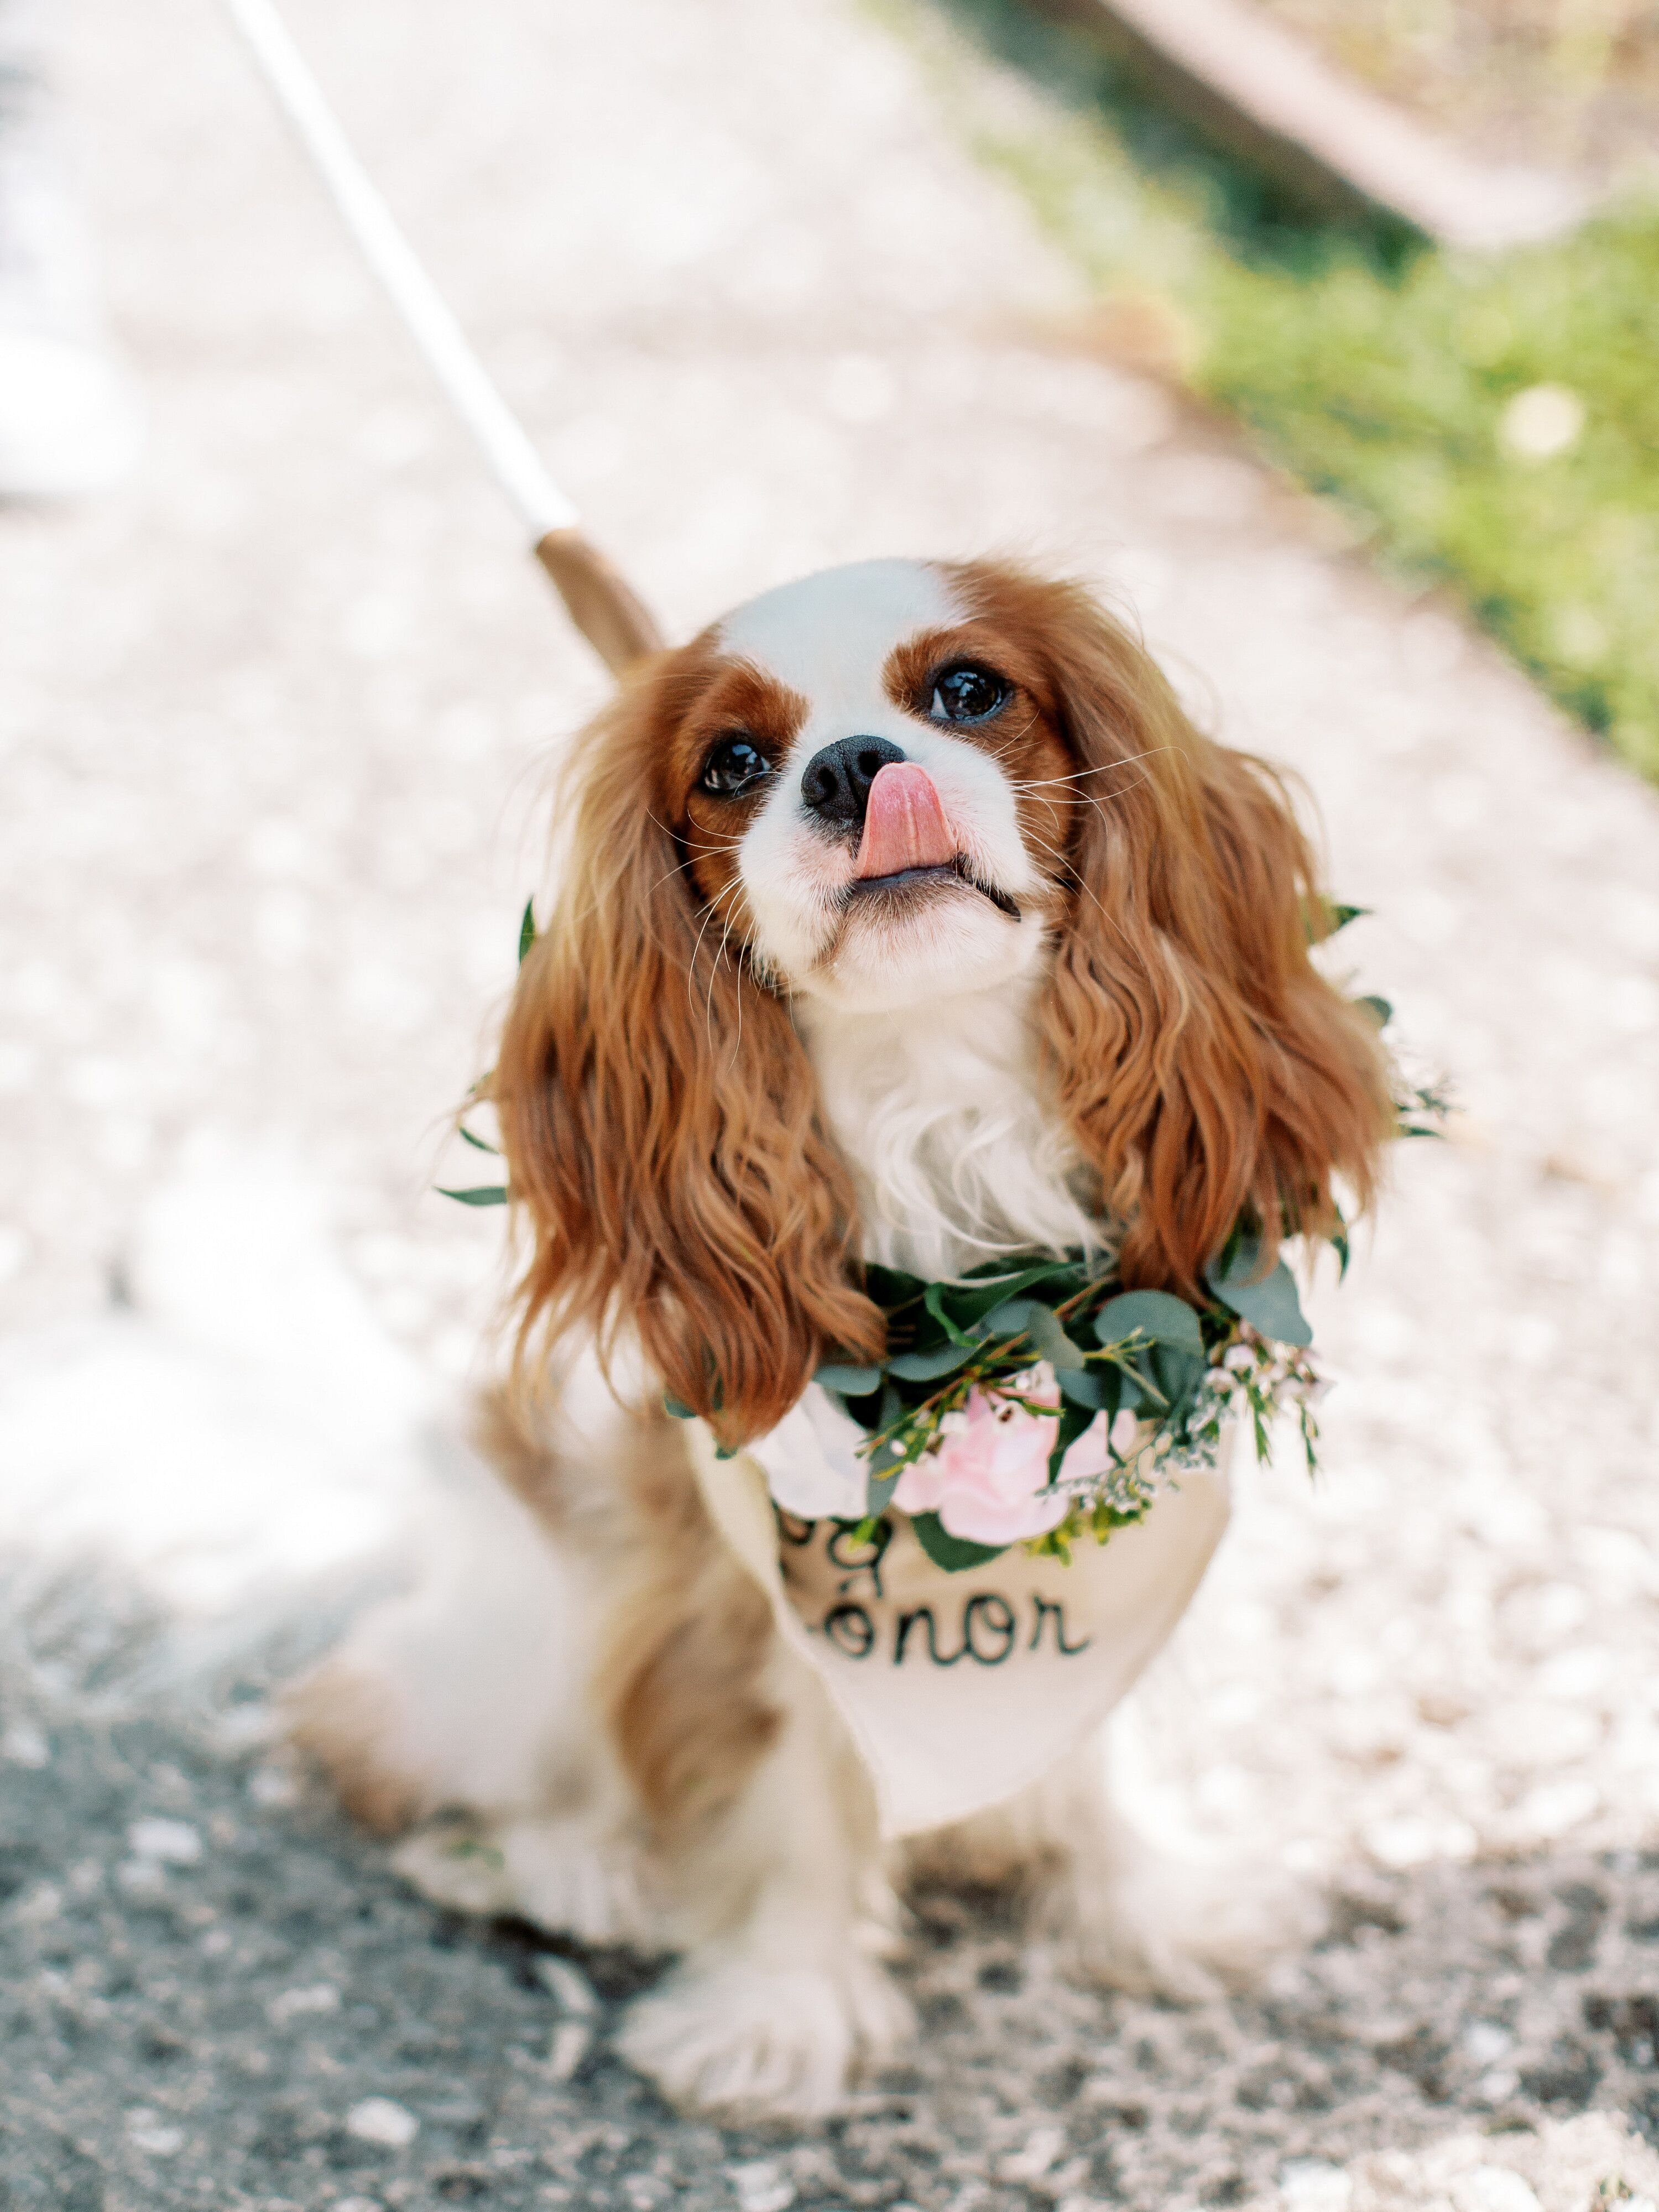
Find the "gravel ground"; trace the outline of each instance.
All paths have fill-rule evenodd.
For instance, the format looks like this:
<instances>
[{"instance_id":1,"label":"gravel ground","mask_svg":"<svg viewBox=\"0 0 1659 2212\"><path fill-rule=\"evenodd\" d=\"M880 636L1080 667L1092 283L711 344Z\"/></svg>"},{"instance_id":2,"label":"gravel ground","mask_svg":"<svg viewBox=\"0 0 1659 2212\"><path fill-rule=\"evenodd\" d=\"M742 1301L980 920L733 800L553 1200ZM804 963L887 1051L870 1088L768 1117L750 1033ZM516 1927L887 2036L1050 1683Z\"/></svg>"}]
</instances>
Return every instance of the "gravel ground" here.
<instances>
[{"instance_id":1,"label":"gravel ground","mask_svg":"<svg viewBox=\"0 0 1659 2212\"><path fill-rule=\"evenodd\" d=\"M520 1926L478 1930L436 1917L374 1862L325 1803L293 1803L286 1771L143 1723L60 1738L50 1763L8 1788L0 1871L9 1902L0 2112L14 2136L0 2203L81 2212L116 2206L541 2205L781 2208L896 2205L1013 2212L1043 2204L1345 2203L1335 2156L1394 2150L1362 2163L1357 2182L1410 2173L1399 2149L1463 2122L1484 2168L1535 2154L1552 2116L1609 2101L1659 2122L1653 2079L1659 1855L1563 1855L1545 1866L1436 1868L1358 1881L1340 1889L1334 1936L1255 1998L1184 2012L1076 1993L1000 1918L995 1900L927 1894L907 1980L925 2027L914 2054L811 2138L726 2132L677 2118L605 2049L605 2014L650 1976L633 1960L586 1957L575 1970ZM1589 2184L1616 2172L1632 2187L1659 2181L1659 2161L1602 2123L1550 2211L1583 2212ZM1474 2197L1497 2212L1524 2212L1535 2197Z\"/></svg>"},{"instance_id":2,"label":"gravel ground","mask_svg":"<svg viewBox=\"0 0 1659 2212\"><path fill-rule=\"evenodd\" d=\"M1119 592L1218 728L1298 767L1318 795L1340 894L1375 908L1343 949L1464 1103L1455 1143L1407 1148L1382 1228L1316 1318L1339 1372L1318 1491L1288 1468L1246 1479L1238 1528L1129 1735L1144 1796L1219 1849L1291 1864L1338 1898L1333 1936L1252 1998L1186 2013L1071 1994L980 1899L928 1898L911 1973L929 2032L841 2123L806 2140L730 2136L669 2117L538 1972L532 1938L443 1923L239 1724L284 1662L337 1618L339 1588L292 1574L289 1643L149 1619L132 1500L168 1458L167 1419L131 1407L107 1297L147 1197L213 1145L285 1149L331 1205L336 1248L388 1334L440 1377L471 1364L498 1267L495 1223L429 1198L445 1115L474 1071L535 866L537 762L602 687L357 271L210 10L82 0L70 60L121 327L151 400L150 460L130 493L77 514L0 516L4 810L0 814L0 1509L49 1462L40 1421L4 1423L52 1358L63 1364L64 1474L126 1507L95 1577L54 1593L52 1544L11 1534L21 1626L0 1655L0 1948L7 1970L0 2206L435 2206L447 2203L983 2207L1231 2203L1581 2212L1604 2179L1659 2196L1659 2170L1605 2112L1657 2135L1659 1397L1659 799L1605 762L1440 607L1394 591L1346 551L1340 524L1255 467L1224 432L1083 351L1083 307L1014 203L971 166L899 46L829 0L363 5L292 13L374 168L596 529L678 630L787 574L866 552L1022 550ZM647 1970L584 1960L605 2004Z\"/></svg>"}]
</instances>

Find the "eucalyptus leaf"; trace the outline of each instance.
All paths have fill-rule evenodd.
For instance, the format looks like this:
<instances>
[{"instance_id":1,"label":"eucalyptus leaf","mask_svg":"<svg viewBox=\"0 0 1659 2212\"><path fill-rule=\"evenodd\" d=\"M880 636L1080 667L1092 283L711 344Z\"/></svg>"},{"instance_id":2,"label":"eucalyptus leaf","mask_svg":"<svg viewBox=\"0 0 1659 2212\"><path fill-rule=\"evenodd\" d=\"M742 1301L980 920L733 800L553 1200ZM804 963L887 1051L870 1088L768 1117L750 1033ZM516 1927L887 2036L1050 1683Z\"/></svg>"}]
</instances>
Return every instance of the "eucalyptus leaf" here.
<instances>
[{"instance_id":1,"label":"eucalyptus leaf","mask_svg":"<svg viewBox=\"0 0 1659 2212\"><path fill-rule=\"evenodd\" d=\"M902 1477L902 1468L896 1468L891 1474L881 1476L872 1474L866 1488L866 1517L877 1516L885 1510Z\"/></svg>"},{"instance_id":2,"label":"eucalyptus leaf","mask_svg":"<svg viewBox=\"0 0 1659 2212\"><path fill-rule=\"evenodd\" d=\"M462 1204L475 1207L501 1206L508 1203L509 1193L505 1186L486 1186L461 1188L438 1188L438 1194Z\"/></svg>"},{"instance_id":3,"label":"eucalyptus leaf","mask_svg":"<svg viewBox=\"0 0 1659 2212\"><path fill-rule=\"evenodd\" d=\"M1104 1371L1082 1365L1079 1368L1057 1370L1059 1386L1063 1396L1076 1405L1093 1410L1115 1412L1116 1407L1112 1384L1115 1370L1107 1368Z\"/></svg>"},{"instance_id":4,"label":"eucalyptus leaf","mask_svg":"<svg viewBox=\"0 0 1659 2212\"><path fill-rule=\"evenodd\" d=\"M920 1301L926 1287L922 1280L901 1270L887 1267L878 1263L866 1263L864 1271L864 1287L866 1295L885 1311L890 1311Z\"/></svg>"},{"instance_id":5,"label":"eucalyptus leaf","mask_svg":"<svg viewBox=\"0 0 1659 2212\"><path fill-rule=\"evenodd\" d=\"M844 1396L864 1397L880 1387L884 1371L882 1367L830 1362L819 1366L813 1378L823 1388Z\"/></svg>"},{"instance_id":6,"label":"eucalyptus leaf","mask_svg":"<svg viewBox=\"0 0 1659 2212\"><path fill-rule=\"evenodd\" d=\"M1169 1401L1161 1382L1147 1370L1152 1351L1143 1351L1138 1357L1138 1363L1121 1370L1124 1376L1125 1388L1123 1404L1131 1410L1139 1411L1149 1407L1160 1413L1168 1410Z\"/></svg>"},{"instance_id":7,"label":"eucalyptus leaf","mask_svg":"<svg viewBox=\"0 0 1659 2212\"><path fill-rule=\"evenodd\" d=\"M494 1156L499 1157L499 1148L485 1140L459 1122L455 1127L462 1140L471 1146Z\"/></svg>"},{"instance_id":8,"label":"eucalyptus leaf","mask_svg":"<svg viewBox=\"0 0 1659 2212\"><path fill-rule=\"evenodd\" d=\"M1194 1392L1206 1370L1206 1361L1201 1350L1195 1353L1185 1346L1155 1345L1150 1355L1152 1370L1173 1412Z\"/></svg>"},{"instance_id":9,"label":"eucalyptus leaf","mask_svg":"<svg viewBox=\"0 0 1659 2212\"><path fill-rule=\"evenodd\" d=\"M693 1409L672 1394L665 1393L662 1402L665 1412L669 1416L678 1420L690 1420L697 1418Z\"/></svg>"},{"instance_id":10,"label":"eucalyptus leaf","mask_svg":"<svg viewBox=\"0 0 1659 2212\"><path fill-rule=\"evenodd\" d=\"M1259 1227L1247 1217L1240 1217L1222 1250L1207 1272L1206 1279L1213 1287L1215 1280L1249 1281L1261 1272L1261 1241Z\"/></svg>"},{"instance_id":11,"label":"eucalyptus leaf","mask_svg":"<svg viewBox=\"0 0 1659 2212\"><path fill-rule=\"evenodd\" d=\"M1137 1332L1148 1342L1177 1346L1202 1356L1204 1346L1197 1315L1189 1304L1171 1294L1155 1291L1135 1291L1109 1299L1095 1317L1094 1328L1102 1345L1117 1344Z\"/></svg>"},{"instance_id":12,"label":"eucalyptus leaf","mask_svg":"<svg viewBox=\"0 0 1659 2212\"><path fill-rule=\"evenodd\" d=\"M1058 1372L1085 1366L1085 1354L1069 1336L1052 1308L1035 1297L1021 1297L1008 1299L987 1316L983 1327L988 1339L998 1340L1022 1335Z\"/></svg>"},{"instance_id":13,"label":"eucalyptus leaf","mask_svg":"<svg viewBox=\"0 0 1659 2212\"><path fill-rule=\"evenodd\" d=\"M988 1563L1010 1547L1006 1546L988 1547L956 1537L945 1529L936 1513L926 1513L912 1516L912 1526L925 1553L933 1562L948 1572L962 1571Z\"/></svg>"},{"instance_id":14,"label":"eucalyptus leaf","mask_svg":"<svg viewBox=\"0 0 1659 2212\"><path fill-rule=\"evenodd\" d=\"M1304 1348L1312 1344L1312 1331L1301 1310L1293 1276L1281 1259L1263 1280L1254 1282L1243 1278L1237 1261L1225 1275L1211 1269L1206 1279L1221 1301L1269 1340Z\"/></svg>"},{"instance_id":15,"label":"eucalyptus leaf","mask_svg":"<svg viewBox=\"0 0 1659 2212\"><path fill-rule=\"evenodd\" d=\"M973 1339L968 1335L956 1319L946 1309L944 1303L947 1285L935 1282L928 1285L923 1297L927 1310L939 1324L952 1344L971 1350L975 1347Z\"/></svg>"},{"instance_id":16,"label":"eucalyptus leaf","mask_svg":"<svg viewBox=\"0 0 1659 2212\"><path fill-rule=\"evenodd\" d=\"M1085 1354L1071 1338L1057 1316L1046 1306L1034 1305L1024 1333L1059 1376L1085 1370Z\"/></svg>"},{"instance_id":17,"label":"eucalyptus leaf","mask_svg":"<svg viewBox=\"0 0 1659 2212\"><path fill-rule=\"evenodd\" d=\"M533 912L533 901L527 901L522 916L519 939L518 963L521 966L536 939L537 934Z\"/></svg>"},{"instance_id":18,"label":"eucalyptus leaf","mask_svg":"<svg viewBox=\"0 0 1659 2212\"><path fill-rule=\"evenodd\" d=\"M1394 1009L1390 1001L1378 994L1364 994L1352 1002L1364 1007L1372 1013L1380 1028L1386 1028L1393 1019Z\"/></svg>"},{"instance_id":19,"label":"eucalyptus leaf","mask_svg":"<svg viewBox=\"0 0 1659 2212\"><path fill-rule=\"evenodd\" d=\"M926 1300L929 1310L948 1328L952 1323L964 1330L974 1322L983 1319L1000 1306L1041 1284L1073 1279L1079 1273L1075 1261L1054 1261L991 1279L929 1285Z\"/></svg>"},{"instance_id":20,"label":"eucalyptus leaf","mask_svg":"<svg viewBox=\"0 0 1659 2212\"><path fill-rule=\"evenodd\" d=\"M900 1379L911 1382L930 1381L943 1377L961 1367L983 1346L979 1339L971 1339L965 1344L952 1340L928 1350L907 1352L893 1356L887 1364L889 1372Z\"/></svg>"}]
</instances>

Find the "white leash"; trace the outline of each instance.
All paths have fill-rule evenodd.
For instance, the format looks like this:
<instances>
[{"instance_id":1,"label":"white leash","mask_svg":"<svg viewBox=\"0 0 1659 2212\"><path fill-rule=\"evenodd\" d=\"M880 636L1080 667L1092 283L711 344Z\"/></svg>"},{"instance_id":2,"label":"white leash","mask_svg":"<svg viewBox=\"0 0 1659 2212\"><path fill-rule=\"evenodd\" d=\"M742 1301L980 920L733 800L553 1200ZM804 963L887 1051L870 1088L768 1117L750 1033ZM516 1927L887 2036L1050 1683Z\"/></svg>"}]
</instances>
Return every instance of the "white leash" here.
<instances>
[{"instance_id":1,"label":"white leash","mask_svg":"<svg viewBox=\"0 0 1659 2212\"><path fill-rule=\"evenodd\" d=\"M663 643L659 631L643 605L580 532L579 511L555 480L520 422L509 409L360 162L271 0L223 0L269 88L315 168L349 233L405 325L442 392L473 438L527 532L537 557L551 577L578 627L615 673Z\"/></svg>"}]
</instances>

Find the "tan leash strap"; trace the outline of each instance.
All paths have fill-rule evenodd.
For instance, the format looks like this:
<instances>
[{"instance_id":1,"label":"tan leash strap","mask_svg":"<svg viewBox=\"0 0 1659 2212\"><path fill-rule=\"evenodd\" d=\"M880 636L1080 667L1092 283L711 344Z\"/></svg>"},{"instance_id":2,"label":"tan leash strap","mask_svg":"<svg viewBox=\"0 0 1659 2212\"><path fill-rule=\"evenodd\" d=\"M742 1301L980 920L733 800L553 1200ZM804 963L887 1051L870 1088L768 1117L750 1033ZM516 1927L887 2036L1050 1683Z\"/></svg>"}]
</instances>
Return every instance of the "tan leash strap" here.
<instances>
[{"instance_id":1,"label":"tan leash strap","mask_svg":"<svg viewBox=\"0 0 1659 2212\"><path fill-rule=\"evenodd\" d=\"M367 174L270 0L223 0L270 90L317 171L349 235L398 313L445 397L472 436L526 530L535 556L557 588L573 623L616 675L664 643L660 630L641 601L580 530L579 511L553 477L519 420L513 414Z\"/></svg>"}]
</instances>

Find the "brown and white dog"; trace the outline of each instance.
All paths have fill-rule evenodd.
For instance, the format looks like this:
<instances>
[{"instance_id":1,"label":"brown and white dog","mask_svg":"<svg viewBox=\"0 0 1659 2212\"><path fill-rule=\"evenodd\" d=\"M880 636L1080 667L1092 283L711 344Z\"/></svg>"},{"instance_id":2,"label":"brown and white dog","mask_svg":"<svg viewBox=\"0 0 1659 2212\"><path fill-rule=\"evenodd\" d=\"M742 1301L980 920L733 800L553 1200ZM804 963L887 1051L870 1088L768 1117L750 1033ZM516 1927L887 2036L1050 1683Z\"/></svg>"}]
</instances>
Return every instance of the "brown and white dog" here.
<instances>
[{"instance_id":1,"label":"brown and white dog","mask_svg":"<svg viewBox=\"0 0 1659 2212\"><path fill-rule=\"evenodd\" d=\"M668 1392L729 1449L767 1437L796 1407L825 1355L878 1352L883 1318L860 1290L865 1260L938 1279L1009 1251L1107 1249L1126 1284L1191 1293L1244 1212L1294 1237L1332 1226L1334 1178L1363 1206L1392 1116L1376 1031L1310 963L1309 915L1321 911L1309 847L1271 770L1198 734L1143 649L1081 590L998 567L883 560L831 571L767 594L640 669L585 735L573 763L557 893L519 977L492 1085L517 1212L532 1244L520 1288L520 1369L555 1387L487 1406L481 1439L494 1474L462 1474L420 1587L368 1620L302 1693L303 1729L360 1814L387 1829L464 1808L467 1844L438 1824L403 1844L400 1862L428 1893L463 1909L515 1911L581 1939L679 1950L683 1962L631 2011L623 2048L676 2100L738 2114L822 2112L903 2027L903 2005L878 1962L898 1924L890 1883L931 1855L981 1875L1023 1866L1080 1968L1109 1980L1184 1985L1194 1959L1235 1957L1263 1933L1247 1906L1208 1901L1131 1843L1091 1754L963 1829L884 1850L861 1765L814 1674L777 1635L769 1600L711 1522Z\"/></svg>"}]
</instances>

